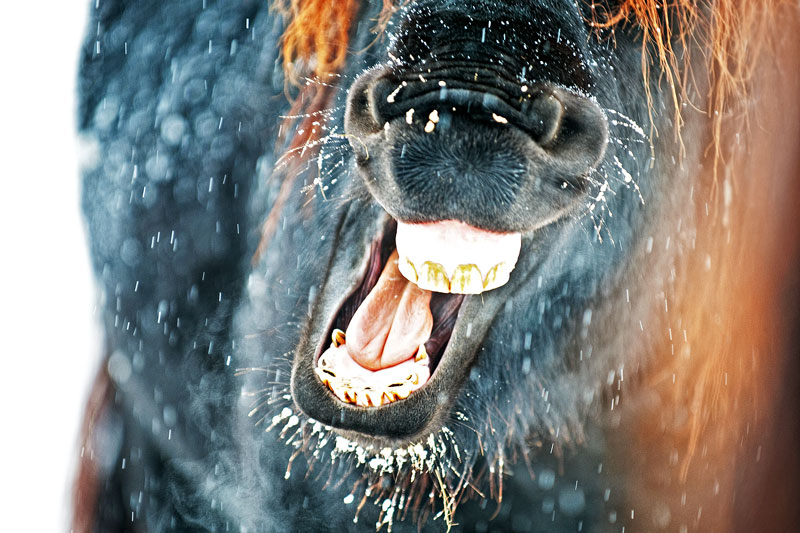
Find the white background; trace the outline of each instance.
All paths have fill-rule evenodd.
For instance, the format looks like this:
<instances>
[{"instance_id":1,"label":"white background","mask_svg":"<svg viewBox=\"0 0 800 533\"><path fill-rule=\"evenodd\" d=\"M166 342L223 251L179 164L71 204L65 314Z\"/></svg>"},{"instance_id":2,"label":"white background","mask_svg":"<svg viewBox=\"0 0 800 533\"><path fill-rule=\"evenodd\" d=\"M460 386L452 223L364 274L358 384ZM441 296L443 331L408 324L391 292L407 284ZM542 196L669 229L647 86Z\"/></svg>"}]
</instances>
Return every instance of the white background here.
<instances>
[{"instance_id":1,"label":"white background","mask_svg":"<svg viewBox=\"0 0 800 533\"><path fill-rule=\"evenodd\" d=\"M66 532L70 477L79 452L77 436L82 407L100 352L100 334L95 323L96 292L90 271L83 221L79 209L79 186L75 127L77 62L90 1L76 0L34 1L4 2L0 10L0 530L12 532Z\"/></svg>"}]
</instances>

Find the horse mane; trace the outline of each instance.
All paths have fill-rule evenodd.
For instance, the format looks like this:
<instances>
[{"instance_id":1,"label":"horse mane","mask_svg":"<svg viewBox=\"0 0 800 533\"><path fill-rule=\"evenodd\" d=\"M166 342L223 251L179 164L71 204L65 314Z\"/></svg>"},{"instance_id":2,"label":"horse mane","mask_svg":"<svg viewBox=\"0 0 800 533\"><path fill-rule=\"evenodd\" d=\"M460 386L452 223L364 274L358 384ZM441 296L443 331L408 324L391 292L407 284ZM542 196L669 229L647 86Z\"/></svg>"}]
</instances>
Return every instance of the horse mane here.
<instances>
[{"instance_id":1,"label":"horse mane","mask_svg":"<svg viewBox=\"0 0 800 533\"><path fill-rule=\"evenodd\" d=\"M351 35L351 24L357 17L363 3L359 0L273 0L271 8L285 20L282 38L281 52L285 81L285 91L291 103L290 110L282 122L278 137L278 145L284 145L288 136L289 141L282 159L283 166L274 173L275 178L282 180L276 199L262 226L260 241L251 262L255 264L268 245L275 231L283 207L294 189L295 180L302 172L302 163L314 153L322 134L322 123L321 116L330 106L338 85L335 81L346 62ZM391 0L383 0L383 8L375 26L381 32L394 10Z\"/></svg>"},{"instance_id":2,"label":"horse mane","mask_svg":"<svg viewBox=\"0 0 800 533\"><path fill-rule=\"evenodd\" d=\"M352 21L356 19L363 2L359 0L274 0L273 9L284 17L286 22L281 49L285 78L287 82L287 92L292 92L289 86L295 89L296 94L291 96L292 106L283 134L287 132L296 118L300 120L289 146L289 151L319 140L321 131L314 123L318 114L329 106L336 84L330 82L341 70L347 60ZM392 0L383 0L383 9L375 27L380 30L384 27L393 11Z\"/></svg>"}]
</instances>

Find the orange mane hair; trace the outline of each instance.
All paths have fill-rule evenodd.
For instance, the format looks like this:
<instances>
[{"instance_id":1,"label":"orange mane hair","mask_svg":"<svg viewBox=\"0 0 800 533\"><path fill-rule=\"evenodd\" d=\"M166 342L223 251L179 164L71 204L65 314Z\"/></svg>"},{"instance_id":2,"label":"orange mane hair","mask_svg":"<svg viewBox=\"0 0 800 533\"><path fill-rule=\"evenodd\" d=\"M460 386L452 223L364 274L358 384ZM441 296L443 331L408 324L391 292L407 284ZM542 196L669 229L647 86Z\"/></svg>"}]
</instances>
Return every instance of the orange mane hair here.
<instances>
[{"instance_id":1,"label":"orange mane hair","mask_svg":"<svg viewBox=\"0 0 800 533\"><path fill-rule=\"evenodd\" d=\"M276 9L290 21L283 34L282 52L287 78L294 84L298 84L299 71L309 71L319 76L335 73L343 66L346 59L351 23L359 7L357 0L341 0L334 2L327 0L289 0L278 0L275 5Z\"/></svg>"},{"instance_id":2,"label":"orange mane hair","mask_svg":"<svg viewBox=\"0 0 800 533\"><path fill-rule=\"evenodd\" d=\"M654 65L660 80L665 80L674 107L675 139L681 143L682 103L689 103L694 106L704 105L706 113L713 118L711 146L714 153L714 184L717 179L717 168L723 151L721 133L723 114L732 108L748 94L748 84L757 63L753 60L759 55L768 16L783 0L624 0L616 12L605 12L600 4L592 3L593 18L590 22L597 30L612 29L621 24L634 24L641 31L642 47L642 72L652 121L652 98L649 82ZM705 102L692 102L687 90L692 82L696 81L689 56L693 43L699 44L705 58L704 64L709 88ZM673 43L677 43L680 49L676 50Z\"/></svg>"},{"instance_id":3,"label":"orange mane hair","mask_svg":"<svg viewBox=\"0 0 800 533\"><path fill-rule=\"evenodd\" d=\"M286 83L286 92L292 102L290 110L281 127L279 142L283 141L293 129L286 156L298 152L302 155L310 155L316 143L321 137L321 113L330 106L337 84L329 82L341 71L347 59L352 21L356 18L361 5L361 0L273 0L273 9L284 17L286 21L281 50ZM281 209L291 194L303 157L293 160L285 172L277 173L284 178L273 207L262 226L262 238L251 262L256 262L267 246L275 230ZM376 27L382 29L395 9L392 0L383 0L383 8Z\"/></svg>"},{"instance_id":4,"label":"orange mane hair","mask_svg":"<svg viewBox=\"0 0 800 533\"><path fill-rule=\"evenodd\" d=\"M318 139L320 135L319 128L315 127L316 114L328 107L333 91L329 80L338 74L346 62L352 21L356 18L361 5L360 0L275 0L273 7L288 20L282 39L282 58L287 84L299 89L298 94L294 97L290 117L294 117L302 113L304 117L300 122L289 149L295 149ZM392 0L383 0L383 9L377 27L382 28L393 11ZM291 120L283 125L291 127Z\"/></svg>"}]
</instances>

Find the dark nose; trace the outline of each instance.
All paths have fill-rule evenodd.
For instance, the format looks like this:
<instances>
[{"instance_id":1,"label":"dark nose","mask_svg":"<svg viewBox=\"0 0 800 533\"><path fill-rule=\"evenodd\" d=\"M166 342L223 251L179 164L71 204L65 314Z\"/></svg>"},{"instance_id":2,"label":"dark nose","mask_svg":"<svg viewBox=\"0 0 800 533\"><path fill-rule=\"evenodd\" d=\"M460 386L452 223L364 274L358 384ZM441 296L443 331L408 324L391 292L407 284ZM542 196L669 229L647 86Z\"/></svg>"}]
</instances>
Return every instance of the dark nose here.
<instances>
[{"instance_id":1,"label":"dark nose","mask_svg":"<svg viewBox=\"0 0 800 533\"><path fill-rule=\"evenodd\" d=\"M524 132L546 153L550 164L558 168L559 174L584 175L600 161L605 151L609 128L604 113L592 100L575 92L545 83L529 86L497 77L489 83L475 83L469 70L444 68L424 76L415 73L397 74L386 71L378 74L373 71L361 76L351 89L351 98L346 120L352 125L369 126L375 132L385 125L403 117L410 125L412 117L427 117L433 111L444 111L458 115L467 122L508 125Z\"/></svg>"}]
</instances>

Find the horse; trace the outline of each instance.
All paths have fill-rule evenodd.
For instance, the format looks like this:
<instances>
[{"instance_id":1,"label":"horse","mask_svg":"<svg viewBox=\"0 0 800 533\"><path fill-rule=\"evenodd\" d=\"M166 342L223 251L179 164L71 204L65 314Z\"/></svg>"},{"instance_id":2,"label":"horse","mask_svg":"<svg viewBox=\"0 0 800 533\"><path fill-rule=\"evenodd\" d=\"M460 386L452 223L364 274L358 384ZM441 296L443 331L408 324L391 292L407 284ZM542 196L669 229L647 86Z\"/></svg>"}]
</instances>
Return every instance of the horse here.
<instances>
[{"instance_id":1,"label":"horse","mask_svg":"<svg viewBox=\"0 0 800 533\"><path fill-rule=\"evenodd\" d=\"M78 84L83 203L105 337L105 354L87 404L74 497L75 531L626 531L776 531L795 523L798 488L796 362L800 247L794 218L799 198L798 5L780 1L688 0L311 0L166 2L94 2L82 54Z\"/></svg>"}]
</instances>

